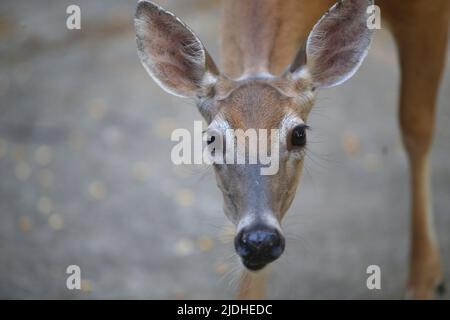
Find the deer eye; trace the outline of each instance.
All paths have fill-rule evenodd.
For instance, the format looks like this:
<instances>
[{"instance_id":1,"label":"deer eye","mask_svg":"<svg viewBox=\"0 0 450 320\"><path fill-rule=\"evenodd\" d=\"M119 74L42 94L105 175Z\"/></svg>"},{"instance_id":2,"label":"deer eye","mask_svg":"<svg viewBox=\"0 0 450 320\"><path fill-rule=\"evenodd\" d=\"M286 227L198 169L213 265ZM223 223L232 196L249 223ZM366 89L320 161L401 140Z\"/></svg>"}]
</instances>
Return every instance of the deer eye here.
<instances>
[{"instance_id":1,"label":"deer eye","mask_svg":"<svg viewBox=\"0 0 450 320\"><path fill-rule=\"evenodd\" d=\"M292 146L301 147L305 146L306 142L306 132L307 126L303 124L297 126L292 130L291 137L291 144Z\"/></svg>"},{"instance_id":2,"label":"deer eye","mask_svg":"<svg viewBox=\"0 0 450 320\"><path fill-rule=\"evenodd\" d=\"M207 145L209 145L215 141L215 136L211 136L209 137L208 137L207 141Z\"/></svg>"}]
</instances>

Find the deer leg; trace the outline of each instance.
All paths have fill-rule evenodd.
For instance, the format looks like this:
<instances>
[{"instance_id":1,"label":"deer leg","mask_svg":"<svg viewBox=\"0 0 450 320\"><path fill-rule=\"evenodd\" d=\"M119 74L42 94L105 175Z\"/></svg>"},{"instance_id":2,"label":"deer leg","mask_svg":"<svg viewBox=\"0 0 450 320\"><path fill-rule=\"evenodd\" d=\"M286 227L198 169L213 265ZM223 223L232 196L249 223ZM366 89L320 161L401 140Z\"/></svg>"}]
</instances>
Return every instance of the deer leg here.
<instances>
[{"instance_id":1,"label":"deer leg","mask_svg":"<svg viewBox=\"0 0 450 320\"><path fill-rule=\"evenodd\" d=\"M432 212L429 164L429 155L433 137L436 103L441 76L444 67L447 44L448 16L448 5L442 5L438 12L431 12L427 9L421 10L417 14L413 12L398 25L393 25L393 32L398 44L401 66L400 123L403 141L408 156L410 169L411 207L411 237L410 266L408 284L408 296L419 299L425 299L432 298L436 287L442 279L442 272L438 247L435 234Z\"/></svg>"},{"instance_id":2,"label":"deer leg","mask_svg":"<svg viewBox=\"0 0 450 320\"><path fill-rule=\"evenodd\" d=\"M243 271L240 281L236 298L242 300L250 300L263 299L265 296L265 292L268 273L267 267L266 269L260 271L256 273L253 273L246 270Z\"/></svg>"}]
</instances>

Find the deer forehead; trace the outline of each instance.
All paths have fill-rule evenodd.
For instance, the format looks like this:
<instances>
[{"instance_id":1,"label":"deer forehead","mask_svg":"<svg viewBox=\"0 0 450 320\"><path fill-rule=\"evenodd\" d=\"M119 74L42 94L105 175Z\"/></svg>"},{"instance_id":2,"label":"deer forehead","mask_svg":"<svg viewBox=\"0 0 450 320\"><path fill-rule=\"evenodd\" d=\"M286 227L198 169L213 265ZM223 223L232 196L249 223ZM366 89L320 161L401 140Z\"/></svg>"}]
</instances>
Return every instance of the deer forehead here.
<instances>
[{"instance_id":1,"label":"deer forehead","mask_svg":"<svg viewBox=\"0 0 450 320\"><path fill-rule=\"evenodd\" d=\"M228 128L237 129L281 129L281 125L286 116L305 119L313 102L313 96L307 93L299 93L294 96L288 96L276 82L270 83L263 81L252 81L239 84L232 88L225 98L219 101L220 107L220 120L226 122Z\"/></svg>"}]
</instances>

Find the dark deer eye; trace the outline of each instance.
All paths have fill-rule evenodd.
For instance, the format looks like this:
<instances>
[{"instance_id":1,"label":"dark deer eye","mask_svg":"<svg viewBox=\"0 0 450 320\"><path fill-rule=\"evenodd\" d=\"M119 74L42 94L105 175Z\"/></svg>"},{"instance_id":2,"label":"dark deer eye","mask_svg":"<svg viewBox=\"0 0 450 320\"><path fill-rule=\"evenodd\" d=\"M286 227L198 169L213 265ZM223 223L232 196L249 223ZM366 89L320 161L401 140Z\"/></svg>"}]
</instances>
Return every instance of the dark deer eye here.
<instances>
[{"instance_id":1,"label":"dark deer eye","mask_svg":"<svg viewBox=\"0 0 450 320\"><path fill-rule=\"evenodd\" d=\"M207 141L207 145L209 145L215 141L215 136L211 136L209 137L208 137Z\"/></svg>"},{"instance_id":2,"label":"dark deer eye","mask_svg":"<svg viewBox=\"0 0 450 320\"><path fill-rule=\"evenodd\" d=\"M306 132L307 126L303 124L295 127L292 131L291 138L291 142L292 146L303 147L306 143Z\"/></svg>"}]
</instances>

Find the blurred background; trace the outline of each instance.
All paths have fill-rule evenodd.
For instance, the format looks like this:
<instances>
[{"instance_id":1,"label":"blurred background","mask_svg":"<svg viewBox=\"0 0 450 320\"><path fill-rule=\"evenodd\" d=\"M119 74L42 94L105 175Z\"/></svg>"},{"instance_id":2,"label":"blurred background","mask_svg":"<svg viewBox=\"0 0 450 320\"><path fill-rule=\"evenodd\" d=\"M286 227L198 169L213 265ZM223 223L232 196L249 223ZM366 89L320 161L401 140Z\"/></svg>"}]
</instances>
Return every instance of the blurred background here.
<instances>
[{"instance_id":1,"label":"blurred background","mask_svg":"<svg viewBox=\"0 0 450 320\"><path fill-rule=\"evenodd\" d=\"M202 119L193 105L165 93L148 77L137 57L133 26L133 17L136 1L103 0L45 1L1 0L0 8L0 298L43 298L84 299L117 298L159 299L232 298L239 269L231 241L233 232L222 211L222 198L216 186L211 168L199 166L174 166L170 159L172 129L179 128L193 129L193 121ZM368 58L356 76L339 88L322 91L310 118L311 144L300 189L284 223L288 239L285 255L271 267L268 298L302 299L337 298L402 298L407 275L409 215L407 162L401 145L397 123L397 107L399 74L394 43L386 29L377 33ZM450 280L450 151L450 66L448 62L439 100L436 137L432 157L435 218L446 278ZM199 35L214 58L219 61L217 44L220 12L217 1L206 0L156 1L183 19ZM369 291L366 286L366 267L372 264L380 265L382 273L382 289ZM66 267L73 264L81 267L82 289L70 291L66 287ZM81 6L81 30L66 29L66 7L72 4Z\"/></svg>"}]
</instances>

